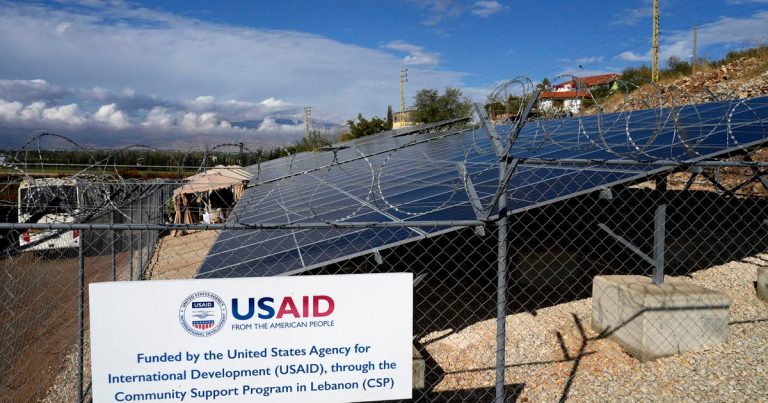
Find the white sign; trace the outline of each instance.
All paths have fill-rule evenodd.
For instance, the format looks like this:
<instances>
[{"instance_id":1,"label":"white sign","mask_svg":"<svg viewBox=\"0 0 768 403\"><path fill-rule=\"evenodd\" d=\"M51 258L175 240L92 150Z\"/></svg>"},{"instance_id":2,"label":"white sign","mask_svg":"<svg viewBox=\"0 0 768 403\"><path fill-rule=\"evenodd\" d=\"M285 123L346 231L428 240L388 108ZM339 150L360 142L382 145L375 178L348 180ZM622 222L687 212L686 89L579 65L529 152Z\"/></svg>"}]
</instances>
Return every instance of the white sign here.
<instances>
[{"instance_id":1,"label":"white sign","mask_svg":"<svg viewBox=\"0 0 768 403\"><path fill-rule=\"evenodd\" d=\"M287 402L305 401L326 402L410 399L412 387L412 331L413 275L404 273L349 275L95 283L89 287L90 326L93 398L95 402L168 401L199 402L248 402L252 401Z\"/></svg>"}]
</instances>

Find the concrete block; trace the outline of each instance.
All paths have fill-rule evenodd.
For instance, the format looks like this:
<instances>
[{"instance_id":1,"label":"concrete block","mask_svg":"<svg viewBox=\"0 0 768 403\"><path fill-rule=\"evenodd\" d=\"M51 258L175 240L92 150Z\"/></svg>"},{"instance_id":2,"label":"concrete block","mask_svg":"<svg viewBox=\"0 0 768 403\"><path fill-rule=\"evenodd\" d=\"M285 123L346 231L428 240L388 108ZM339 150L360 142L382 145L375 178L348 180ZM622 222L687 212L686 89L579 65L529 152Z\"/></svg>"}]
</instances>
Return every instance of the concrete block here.
<instances>
[{"instance_id":1,"label":"concrete block","mask_svg":"<svg viewBox=\"0 0 768 403\"><path fill-rule=\"evenodd\" d=\"M760 266L757 270L757 297L762 300L768 302L768 267Z\"/></svg>"},{"instance_id":2,"label":"concrete block","mask_svg":"<svg viewBox=\"0 0 768 403\"><path fill-rule=\"evenodd\" d=\"M413 380L412 389L423 389L425 386L425 367L426 369L425 361L414 345L413 350L413 364L412 368L413 372Z\"/></svg>"},{"instance_id":3,"label":"concrete block","mask_svg":"<svg viewBox=\"0 0 768 403\"><path fill-rule=\"evenodd\" d=\"M725 342L728 330L728 314L731 301L727 296L721 293L679 280L666 278L663 285L654 285L649 277L631 275L595 276L593 283L592 316L592 326L595 331L604 333L609 338L620 344L626 352L643 362L666 356L707 348Z\"/></svg>"}]
</instances>

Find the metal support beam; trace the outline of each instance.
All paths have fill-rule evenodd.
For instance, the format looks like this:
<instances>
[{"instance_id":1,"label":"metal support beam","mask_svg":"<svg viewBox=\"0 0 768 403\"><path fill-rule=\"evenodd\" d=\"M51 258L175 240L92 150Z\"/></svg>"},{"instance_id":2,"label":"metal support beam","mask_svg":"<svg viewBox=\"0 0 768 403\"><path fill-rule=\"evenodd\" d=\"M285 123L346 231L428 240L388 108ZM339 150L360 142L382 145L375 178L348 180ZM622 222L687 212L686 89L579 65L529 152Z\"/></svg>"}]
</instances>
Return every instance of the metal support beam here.
<instances>
[{"instance_id":1,"label":"metal support beam","mask_svg":"<svg viewBox=\"0 0 768 403\"><path fill-rule=\"evenodd\" d=\"M733 197L735 194L731 190L724 187L715 176L712 175L705 171L701 171L701 176L705 177L708 181L714 185L718 193L722 193Z\"/></svg>"},{"instance_id":2,"label":"metal support beam","mask_svg":"<svg viewBox=\"0 0 768 403\"><path fill-rule=\"evenodd\" d=\"M487 131L490 139L493 145L496 152L497 157L501 157L505 155L505 151L501 143L500 138L494 126L490 120L485 110L483 105L479 103L475 103L473 106L481 122Z\"/></svg>"},{"instance_id":3,"label":"metal support beam","mask_svg":"<svg viewBox=\"0 0 768 403\"><path fill-rule=\"evenodd\" d=\"M486 222L479 220L442 220L440 221L396 221L374 222L341 222L335 223L315 222L279 223L246 224L238 223L214 224L159 224L125 223L112 224L88 223L6 223L0 222L0 229L23 229L60 230L67 231L76 229L83 230L108 230L112 229L121 231L154 230L238 230L291 229L340 228L387 228L432 227L462 227L485 226ZM134 241L130 240L131 246Z\"/></svg>"},{"instance_id":4,"label":"metal support beam","mask_svg":"<svg viewBox=\"0 0 768 403\"><path fill-rule=\"evenodd\" d=\"M496 194L490 204L486 207L483 220L488 220L493 210L498 203L499 207L499 215L502 209L500 202L502 196L506 194L507 186L512 175L515 172L518 165L519 159L515 158L508 164L500 163L500 167L504 167L504 170L500 169L500 175L503 175L500 180L499 187ZM506 204L504 209L506 212Z\"/></svg>"},{"instance_id":5,"label":"metal support beam","mask_svg":"<svg viewBox=\"0 0 768 403\"><path fill-rule=\"evenodd\" d=\"M695 183L695 181L700 174L701 170L700 170L693 173L686 183L686 184L683 190L686 191L690 190L691 186Z\"/></svg>"},{"instance_id":6,"label":"metal support beam","mask_svg":"<svg viewBox=\"0 0 768 403\"><path fill-rule=\"evenodd\" d=\"M657 160L639 160L623 159L601 160L572 158L556 159L532 158L519 158L521 165L544 166L555 166L559 167L566 166L644 166L669 167L669 168L682 167L692 168L709 167L719 167L768 168L768 162L738 161L727 161L713 160L691 161Z\"/></svg>"},{"instance_id":7,"label":"metal support beam","mask_svg":"<svg viewBox=\"0 0 768 403\"><path fill-rule=\"evenodd\" d=\"M481 203L464 163L459 161L456 165L463 183L464 187L476 216L477 219L482 220L487 217ZM486 235L484 227L475 227L475 233L481 236L485 236Z\"/></svg>"},{"instance_id":8,"label":"metal support beam","mask_svg":"<svg viewBox=\"0 0 768 403\"><path fill-rule=\"evenodd\" d=\"M540 94L540 91L536 90L531 95L529 100L524 109L517 120L508 142L510 151L516 141L528 117Z\"/></svg>"},{"instance_id":9,"label":"metal support beam","mask_svg":"<svg viewBox=\"0 0 768 403\"><path fill-rule=\"evenodd\" d=\"M664 258L666 229L665 230L666 216L666 204L660 204L656 209L654 215L654 232L653 257L647 255L642 250L620 235L614 232L604 224L601 223L597 226L613 238L653 267L653 275L652 279L654 284L662 285L664 281L664 274L665 256Z\"/></svg>"},{"instance_id":10,"label":"metal support beam","mask_svg":"<svg viewBox=\"0 0 768 403\"><path fill-rule=\"evenodd\" d=\"M605 231L609 235L628 249L637 255L649 264L651 265L655 265L655 260L643 252L637 247L628 240L624 238L620 235L614 232L608 227L604 224L600 223L598 227Z\"/></svg>"}]
</instances>

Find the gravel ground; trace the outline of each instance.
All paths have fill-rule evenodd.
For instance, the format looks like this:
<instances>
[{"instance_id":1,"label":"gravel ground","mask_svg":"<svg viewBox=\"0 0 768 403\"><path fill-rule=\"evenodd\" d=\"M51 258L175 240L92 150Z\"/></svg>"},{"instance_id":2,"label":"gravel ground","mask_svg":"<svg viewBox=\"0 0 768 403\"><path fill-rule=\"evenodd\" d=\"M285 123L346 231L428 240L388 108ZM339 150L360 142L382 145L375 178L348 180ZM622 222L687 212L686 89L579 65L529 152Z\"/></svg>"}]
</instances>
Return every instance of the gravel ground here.
<instances>
[{"instance_id":1,"label":"gravel ground","mask_svg":"<svg viewBox=\"0 0 768 403\"><path fill-rule=\"evenodd\" d=\"M702 270L683 280L725 293L732 299L727 343L708 350L683 354L646 363L641 363L625 353L616 343L605 339L597 340L590 326L591 299L580 300L539 310L535 314L523 313L507 316L507 361L506 384L523 384L520 401L555 401L564 396L576 401L768 401L768 304L756 299L754 287L757 265L768 263L768 254ZM495 320L481 322L451 335L435 333L420 340L445 374L434 390L438 392L469 388L478 389L492 387L494 380ZM558 331L562 338L566 351L560 345ZM586 336L580 334L578 320Z\"/></svg>"},{"instance_id":2,"label":"gravel ground","mask_svg":"<svg viewBox=\"0 0 768 403\"><path fill-rule=\"evenodd\" d=\"M755 298L754 283L757 266L768 263L768 254L710 268L680 279L726 293L732 300L727 343L708 350L669 357L646 363L641 363L625 353L615 342L603 339L594 339L596 335L590 328L591 299L583 299L538 310L535 314L523 313L507 316L507 367L506 383L522 385L518 398L520 402L558 401L564 396L573 401L768 401L768 304ZM495 320L485 320L453 334L449 329L433 333L420 340L444 375L433 390L449 401L461 399L452 396L451 391L472 389L485 390L484 396L472 395L472 400L482 400L489 397L494 383L495 341ZM45 402L73 401L77 376L75 368L76 357L73 353L68 356L66 368L58 377ZM183 253L173 253L182 266L164 266L172 269L163 276L195 273L181 269L191 265L189 256ZM161 262L169 262L174 259L162 259L163 248L159 248L155 257ZM587 339L579 332L579 321ZM180 238L188 241L194 234Z\"/></svg>"},{"instance_id":3,"label":"gravel ground","mask_svg":"<svg viewBox=\"0 0 768 403\"><path fill-rule=\"evenodd\" d=\"M160 239L154 253L148 271L152 280L167 279L189 279L194 278L203 260L218 236L219 231L210 230L194 232L183 236L175 237L167 236Z\"/></svg>"}]
</instances>

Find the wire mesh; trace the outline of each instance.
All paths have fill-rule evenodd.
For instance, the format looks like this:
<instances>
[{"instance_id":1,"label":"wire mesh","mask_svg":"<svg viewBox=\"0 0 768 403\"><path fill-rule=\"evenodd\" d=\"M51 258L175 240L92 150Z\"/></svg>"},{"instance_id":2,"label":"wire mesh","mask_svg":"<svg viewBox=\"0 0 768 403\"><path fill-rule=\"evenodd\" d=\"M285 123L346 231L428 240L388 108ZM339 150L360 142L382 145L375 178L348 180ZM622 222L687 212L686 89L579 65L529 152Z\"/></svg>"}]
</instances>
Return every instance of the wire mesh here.
<instances>
[{"instance_id":1,"label":"wire mesh","mask_svg":"<svg viewBox=\"0 0 768 403\"><path fill-rule=\"evenodd\" d=\"M768 206L765 155L765 100L731 101L713 117L706 114L714 105L684 106L671 99L660 105L653 95L643 101L653 110L637 124L635 112L585 114L557 120L544 114L524 122L524 101L497 126L487 119L461 129L416 131L337 145L322 153L301 154L244 168L253 175L249 184L208 177L205 189L192 184L211 168L176 166L177 176L158 181L126 179L107 158L55 182L35 180L33 167L39 156L27 149L16 154L7 185L18 193L1 228L3 239L0 272L0 393L9 400L87 401L90 382L88 342L87 284L99 281L146 281L216 277L413 272L414 276L414 399L422 401L480 401L623 400L660 390L673 400L691 397L690 387L722 400L758 398L765 395L766 376L763 338L768 335L768 306L758 298L754 284L766 265ZM704 365L731 389L711 387L713 379L696 371ZM518 78L524 99L534 96L531 83ZM663 285L652 280L653 271L663 274ZM74 200L68 195L67 185L77 190ZM510 85L495 92L508 97ZM600 152L604 159L590 159L591 152Z\"/></svg>"}]
</instances>

